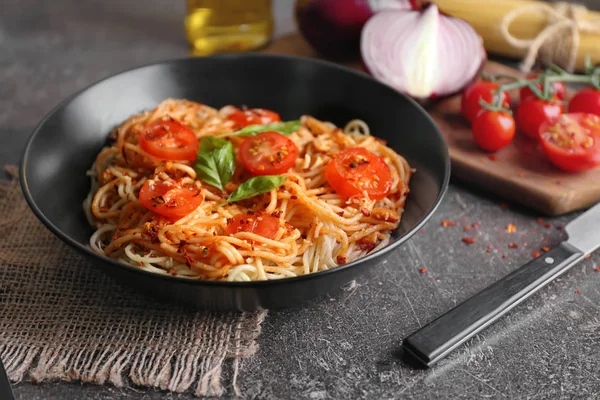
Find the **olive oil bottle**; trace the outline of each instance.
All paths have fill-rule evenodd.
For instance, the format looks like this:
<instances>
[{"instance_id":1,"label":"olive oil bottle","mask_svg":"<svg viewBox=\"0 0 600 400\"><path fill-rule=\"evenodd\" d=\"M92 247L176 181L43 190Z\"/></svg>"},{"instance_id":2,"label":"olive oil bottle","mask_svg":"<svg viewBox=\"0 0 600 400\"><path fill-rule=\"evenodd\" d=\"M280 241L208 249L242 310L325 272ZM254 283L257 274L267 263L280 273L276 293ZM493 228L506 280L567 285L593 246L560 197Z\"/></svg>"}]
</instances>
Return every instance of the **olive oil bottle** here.
<instances>
[{"instance_id":1,"label":"olive oil bottle","mask_svg":"<svg viewBox=\"0 0 600 400\"><path fill-rule=\"evenodd\" d=\"M185 28L187 37L192 49L192 54L199 56L225 52L243 52L257 49L267 44L271 37L273 30L273 19L271 5L271 0L187 0L187 15L185 21Z\"/></svg>"}]
</instances>

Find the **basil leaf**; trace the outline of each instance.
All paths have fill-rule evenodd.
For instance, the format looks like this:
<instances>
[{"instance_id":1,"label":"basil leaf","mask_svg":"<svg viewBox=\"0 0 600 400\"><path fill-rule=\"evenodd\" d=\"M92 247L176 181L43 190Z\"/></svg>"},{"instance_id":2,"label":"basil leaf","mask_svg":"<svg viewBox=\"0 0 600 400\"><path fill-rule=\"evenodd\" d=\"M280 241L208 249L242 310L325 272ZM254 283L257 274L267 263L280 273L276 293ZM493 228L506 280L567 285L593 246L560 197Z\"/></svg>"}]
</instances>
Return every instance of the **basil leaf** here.
<instances>
[{"instance_id":1,"label":"basil leaf","mask_svg":"<svg viewBox=\"0 0 600 400\"><path fill-rule=\"evenodd\" d=\"M206 136L201 139L199 149L196 160L195 169L199 179L224 191L224 187L229 181L233 175L236 165L234 152L232 143L226 140L210 136Z\"/></svg>"},{"instance_id":2,"label":"basil leaf","mask_svg":"<svg viewBox=\"0 0 600 400\"><path fill-rule=\"evenodd\" d=\"M277 188L283 184L286 178L284 175L266 175L264 176L258 176L249 179L240 185L238 187L229 197L226 201L218 205L217 207L230 203L253 197L257 195L265 193Z\"/></svg>"},{"instance_id":3,"label":"basil leaf","mask_svg":"<svg viewBox=\"0 0 600 400\"><path fill-rule=\"evenodd\" d=\"M250 125L240 130L232 132L224 133L218 137L243 136L243 137L250 136L254 136L260 133L268 131L274 131L283 134L291 134L297 131L301 126L300 120L293 120L293 121L270 123L271 124Z\"/></svg>"}]
</instances>

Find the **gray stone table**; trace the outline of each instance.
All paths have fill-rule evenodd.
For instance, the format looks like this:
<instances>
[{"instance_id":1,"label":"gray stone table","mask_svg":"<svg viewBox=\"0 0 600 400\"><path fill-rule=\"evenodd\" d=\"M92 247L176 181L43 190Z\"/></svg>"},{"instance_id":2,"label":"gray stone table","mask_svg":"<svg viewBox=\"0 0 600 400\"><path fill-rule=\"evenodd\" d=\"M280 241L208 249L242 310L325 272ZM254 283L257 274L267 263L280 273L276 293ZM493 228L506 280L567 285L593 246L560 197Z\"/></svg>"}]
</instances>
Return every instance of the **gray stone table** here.
<instances>
[{"instance_id":1,"label":"gray stone table","mask_svg":"<svg viewBox=\"0 0 600 400\"><path fill-rule=\"evenodd\" d=\"M574 215L548 220L549 228L536 222L537 214L515 206L500 208L500 200L466 186L452 184L442 206L422 232L358 280L356 287L342 289L327 298L298 309L271 312L264 324L258 355L242 364L240 388L248 398L286 399L370 398L445 399L489 398L528 399L595 399L600 392L600 273L593 270L600 262L600 254L593 255L476 337L433 369L419 371L404 364L397 355L403 337L532 258L533 251L558 243L564 235L557 227L565 224ZM186 56L187 48L182 29L184 1L16 0L0 0L0 164L17 163L27 137L39 120L62 99L93 82L124 69L162 59ZM17 399L135 399L192 398L158 391L63 383L41 384L21 383L15 387ZM279 34L293 29L290 0L275 0ZM460 241L465 235L461 226L478 222L477 242L469 247ZM444 218L461 222L459 227L442 228ZM515 235L504 232L509 222L518 226ZM519 249L507 248L512 241L518 243ZM500 251L486 253L489 244Z\"/></svg>"}]
</instances>

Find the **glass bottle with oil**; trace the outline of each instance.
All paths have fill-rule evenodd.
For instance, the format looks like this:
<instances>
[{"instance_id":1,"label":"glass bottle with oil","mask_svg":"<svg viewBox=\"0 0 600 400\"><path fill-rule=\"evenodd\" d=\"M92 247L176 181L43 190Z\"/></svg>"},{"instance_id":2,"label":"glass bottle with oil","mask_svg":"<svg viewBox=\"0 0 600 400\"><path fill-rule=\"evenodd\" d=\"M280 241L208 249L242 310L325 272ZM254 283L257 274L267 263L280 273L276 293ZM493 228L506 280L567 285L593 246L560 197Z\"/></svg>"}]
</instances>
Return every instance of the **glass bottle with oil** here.
<instances>
[{"instance_id":1,"label":"glass bottle with oil","mask_svg":"<svg viewBox=\"0 0 600 400\"><path fill-rule=\"evenodd\" d=\"M270 39L273 31L273 19L271 7L271 0L187 0L187 16L185 22L186 35L192 47L192 53L199 56L225 52L240 52L254 50L266 45Z\"/></svg>"}]
</instances>

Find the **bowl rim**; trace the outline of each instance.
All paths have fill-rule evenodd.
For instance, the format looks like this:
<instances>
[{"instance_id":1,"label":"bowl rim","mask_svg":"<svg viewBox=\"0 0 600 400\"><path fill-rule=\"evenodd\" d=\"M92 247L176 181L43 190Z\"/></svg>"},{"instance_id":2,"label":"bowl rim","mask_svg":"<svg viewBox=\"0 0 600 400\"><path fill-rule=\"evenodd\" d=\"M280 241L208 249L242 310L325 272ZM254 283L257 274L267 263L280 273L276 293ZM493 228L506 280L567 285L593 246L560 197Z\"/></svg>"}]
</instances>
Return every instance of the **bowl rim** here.
<instances>
[{"instance_id":1,"label":"bowl rim","mask_svg":"<svg viewBox=\"0 0 600 400\"><path fill-rule=\"evenodd\" d=\"M19 177L20 185L27 203L37 218L56 236L71 247L85 255L114 268L122 268L134 273L145 275L150 278L165 279L178 284L201 286L241 288L259 288L272 285L291 284L309 280L318 279L334 273L355 268L378 258L394 250L409 239L428 222L440 205L448 189L451 171L450 157L446 141L433 119L420 104L413 99L395 90L365 73L329 61L306 57L280 54L248 53L231 53L200 57L187 57L168 59L143 64L114 73L86 86L70 95L49 111L36 126L28 139L19 164ZM390 244L372 253L343 265L330 269L299 276L279 279L244 282L237 282L209 280L200 280L155 273L116 261L93 251L90 247L82 244L59 229L41 210L37 205L29 189L26 167L29 161L29 154L33 143L44 127L47 120L88 90L113 78L142 69L189 62L210 62L216 59L221 59L234 61L249 58L272 59L281 59L296 62L307 62L356 76L361 79L366 79L383 86L408 100L431 124L442 145L445 160L444 165L444 176L440 190L432 206L418 221L413 228L409 230Z\"/></svg>"}]
</instances>

